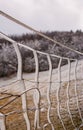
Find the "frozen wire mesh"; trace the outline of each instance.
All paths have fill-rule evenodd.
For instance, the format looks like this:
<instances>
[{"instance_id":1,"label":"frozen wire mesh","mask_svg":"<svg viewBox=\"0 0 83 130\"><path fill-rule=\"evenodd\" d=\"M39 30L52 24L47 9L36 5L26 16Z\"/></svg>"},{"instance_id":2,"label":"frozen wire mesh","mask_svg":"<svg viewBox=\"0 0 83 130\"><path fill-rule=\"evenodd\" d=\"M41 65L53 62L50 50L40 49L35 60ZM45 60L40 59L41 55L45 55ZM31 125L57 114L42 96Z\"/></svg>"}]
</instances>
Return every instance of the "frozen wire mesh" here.
<instances>
[{"instance_id":1,"label":"frozen wire mesh","mask_svg":"<svg viewBox=\"0 0 83 130\"><path fill-rule=\"evenodd\" d=\"M70 58L58 56L59 55L50 54L35 50L29 47L22 44L16 42L4 34L0 32L0 36L13 44L14 47L17 55L18 63L17 80L14 82L9 84L10 88L9 90L5 89L2 91L0 91L0 110L6 117L6 126L4 122L4 128L2 129L0 128L1 130L5 130L5 126L8 130L13 129L11 130L18 129L25 129L30 130L34 129L34 130L38 129L45 130L47 129L52 130L58 130L56 129L63 130L78 130L82 129L83 125L83 111L82 107L83 103L83 86L82 88L83 81L82 79L78 79L78 71L79 67L78 60ZM35 62L35 72L34 79L33 81L29 80L23 78L22 67L22 59L21 54L19 48L19 46L31 50L34 56ZM48 61L49 69L48 73L46 77L48 79L41 81L41 77L39 75L39 63L38 54L44 55L46 56ZM22 23L19 21L0 11L0 15L1 14L13 21L31 30L32 30L38 34L54 42L54 40L53 40ZM52 63L51 59L52 57L57 58L59 61L58 65L57 72L54 76L54 73L52 67ZM65 74L63 74L63 67L61 67L62 60L66 60L67 62ZM83 54L70 48L66 47L64 47L71 50L79 54L83 55ZM14 91L13 90L12 85L16 87L16 83L19 88ZM10 115L13 122L13 124L9 119ZM71 78L72 74L74 76ZM72 59L73 63L71 63ZM13 116L14 114L14 118L13 120Z\"/></svg>"}]
</instances>

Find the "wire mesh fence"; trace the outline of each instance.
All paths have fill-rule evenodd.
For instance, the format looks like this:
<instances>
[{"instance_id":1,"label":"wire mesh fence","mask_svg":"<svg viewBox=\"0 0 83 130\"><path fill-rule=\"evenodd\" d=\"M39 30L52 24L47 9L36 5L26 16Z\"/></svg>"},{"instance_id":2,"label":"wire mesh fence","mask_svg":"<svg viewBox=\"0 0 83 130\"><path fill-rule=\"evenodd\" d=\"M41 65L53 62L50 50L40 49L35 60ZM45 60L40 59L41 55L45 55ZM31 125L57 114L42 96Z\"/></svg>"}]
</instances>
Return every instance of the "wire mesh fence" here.
<instances>
[{"instance_id":1,"label":"wire mesh fence","mask_svg":"<svg viewBox=\"0 0 83 130\"><path fill-rule=\"evenodd\" d=\"M0 37L3 38L12 43L16 52L18 61L18 66L17 77L15 81L11 83L5 85L1 87L0 92L0 113L2 113L0 116L0 123L1 121L0 129L3 130L7 129L8 130L14 130L18 129L23 130L25 129L30 130L79 130L83 129L83 107L82 109L83 101L83 78L82 80L83 69L82 60L81 62L76 59L69 58L47 53L35 50L25 45L18 43L10 38L6 35L1 32L0 33ZM22 59L19 47L22 47L33 52L35 63L35 72L31 79L23 77L22 68ZM40 74L39 69L39 63L38 54L45 55L47 59L49 68L49 71L45 72L42 73L44 74ZM22 23L19 21L0 11L0 15L1 14L13 21L31 30L32 30L38 34L49 40L55 41L42 34L35 30ZM53 70L52 65L52 57L58 59L58 66L56 70ZM64 47L71 50L79 54L83 55L81 52L79 52L67 47ZM66 69L62 64L63 60L67 61ZM4 118L1 118L3 113Z\"/></svg>"}]
</instances>

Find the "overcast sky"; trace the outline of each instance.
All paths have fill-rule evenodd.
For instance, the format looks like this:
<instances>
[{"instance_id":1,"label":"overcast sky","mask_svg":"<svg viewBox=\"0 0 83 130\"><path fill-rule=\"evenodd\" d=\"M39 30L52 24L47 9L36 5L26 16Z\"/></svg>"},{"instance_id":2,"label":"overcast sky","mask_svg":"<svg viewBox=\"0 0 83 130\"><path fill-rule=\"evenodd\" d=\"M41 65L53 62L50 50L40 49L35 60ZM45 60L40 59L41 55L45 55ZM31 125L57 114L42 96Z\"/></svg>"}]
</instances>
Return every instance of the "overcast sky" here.
<instances>
[{"instance_id":1,"label":"overcast sky","mask_svg":"<svg viewBox=\"0 0 83 130\"><path fill-rule=\"evenodd\" d=\"M83 30L83 0L0 0L0 10L1 10L20 20L25 23L40 31L56 31L56 30L60 31L64 31L75 30L79 29ZM29 31L25 29L21 27L20 27L14 23L13 23L6 19L1 16L0 17L0 31L1 31L7 34L19 34L24 33Z\"/></svg>"}]
</instances>

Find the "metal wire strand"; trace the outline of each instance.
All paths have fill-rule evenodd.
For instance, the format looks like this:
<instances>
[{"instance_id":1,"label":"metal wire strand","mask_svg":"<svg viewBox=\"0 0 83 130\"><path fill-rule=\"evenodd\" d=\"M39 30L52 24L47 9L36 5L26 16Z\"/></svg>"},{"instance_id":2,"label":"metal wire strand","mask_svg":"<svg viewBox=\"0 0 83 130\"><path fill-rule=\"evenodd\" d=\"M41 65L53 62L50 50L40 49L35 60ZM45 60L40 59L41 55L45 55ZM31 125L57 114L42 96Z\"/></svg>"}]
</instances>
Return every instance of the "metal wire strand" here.
<instances>
[{"instance_id":1,"label":"metal wire strand","mask_svg":"<svg viewBox=\"0 0 83 130\"><path fill-rule=\"evenodd\" d=\"M47 60L48 58L49 68L49 74L48 81L50 82L48 87L47 90L47 94L48 106L49 104L48 108L47 117L48 121L51 126L52 130L54 130L54 127L52 122L50 118L51 105L51 101L50 96L51 87L52 73L52 64L51 59L48 53Z\"/></svg>"},{"instance_id":2,"label":"metal wire strand","mask_svg":"<svg viewBox=\"0 0 83 130\"><path fill-rule=\"evenodd\" d=\"M40 128L40 110L39 107L40 107L40 97L42 97L40 96L40 91L39 91L39 61L38 61L38 55L36 51L33 51L33 54L34 54L34 59L35 59L35 88L37 88L37 90L35 90L33 95L34 103L35 104L36 110L35 109L34 130L36 130L37 127L39 129ZM38 90L38 91L37 91Z\"/></svg>"},{"instance_id":3,"label":"metal wire strand","mask_svg":"<svg viewBox=\"0 0 83 130\"><path fill-rule=\"evenodd\" d=\"M60 96L59 98L60 94L61 84L61 65L62 59L61 57L58 65L58 75L59 85L57 91L57 110L58 116L60 120L64 130L66 130L66 128L62 119L60 112Z\"/></svg>"},{"instance_id":4,"label":"metal wire strand","mask_svg":"<svg viewBox=\"0 0 83 130\"><path fill-rule=\"evenodd\" d=\"M72 116L70 109L69 103L70 99L69 92L70 82L70 78L71 66L70 60L68 60L68 78L67 91L67 107L70 118L73 126L75 130L76 130L76 129Z\"/></svg>"}]
</instances>

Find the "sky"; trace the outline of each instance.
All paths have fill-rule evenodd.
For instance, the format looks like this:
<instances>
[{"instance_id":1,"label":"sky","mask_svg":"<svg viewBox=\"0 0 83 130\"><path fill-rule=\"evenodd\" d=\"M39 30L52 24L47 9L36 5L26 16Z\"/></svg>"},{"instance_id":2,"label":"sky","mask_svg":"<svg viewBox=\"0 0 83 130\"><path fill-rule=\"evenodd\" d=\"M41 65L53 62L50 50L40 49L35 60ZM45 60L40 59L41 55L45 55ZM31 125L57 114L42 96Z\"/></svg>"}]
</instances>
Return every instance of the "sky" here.
<instances>
[{"instance_id":1,"label":"sky","mask_svg":"<svg viewBox=\"0 0 83 130\"><path fill-rule=\"evenodd\" d=\"M81 30L79 29L83 30L83 0L0 0L0 10L6 13L7 13L17 19L34 28L39 31L69 31L71 30L76 31L77 29ZM20 34L29 32L29 30L25 29L14 23L8 20L2 16L0 14L0 31L7 34Z\"/></svg>"}]
</instances>

